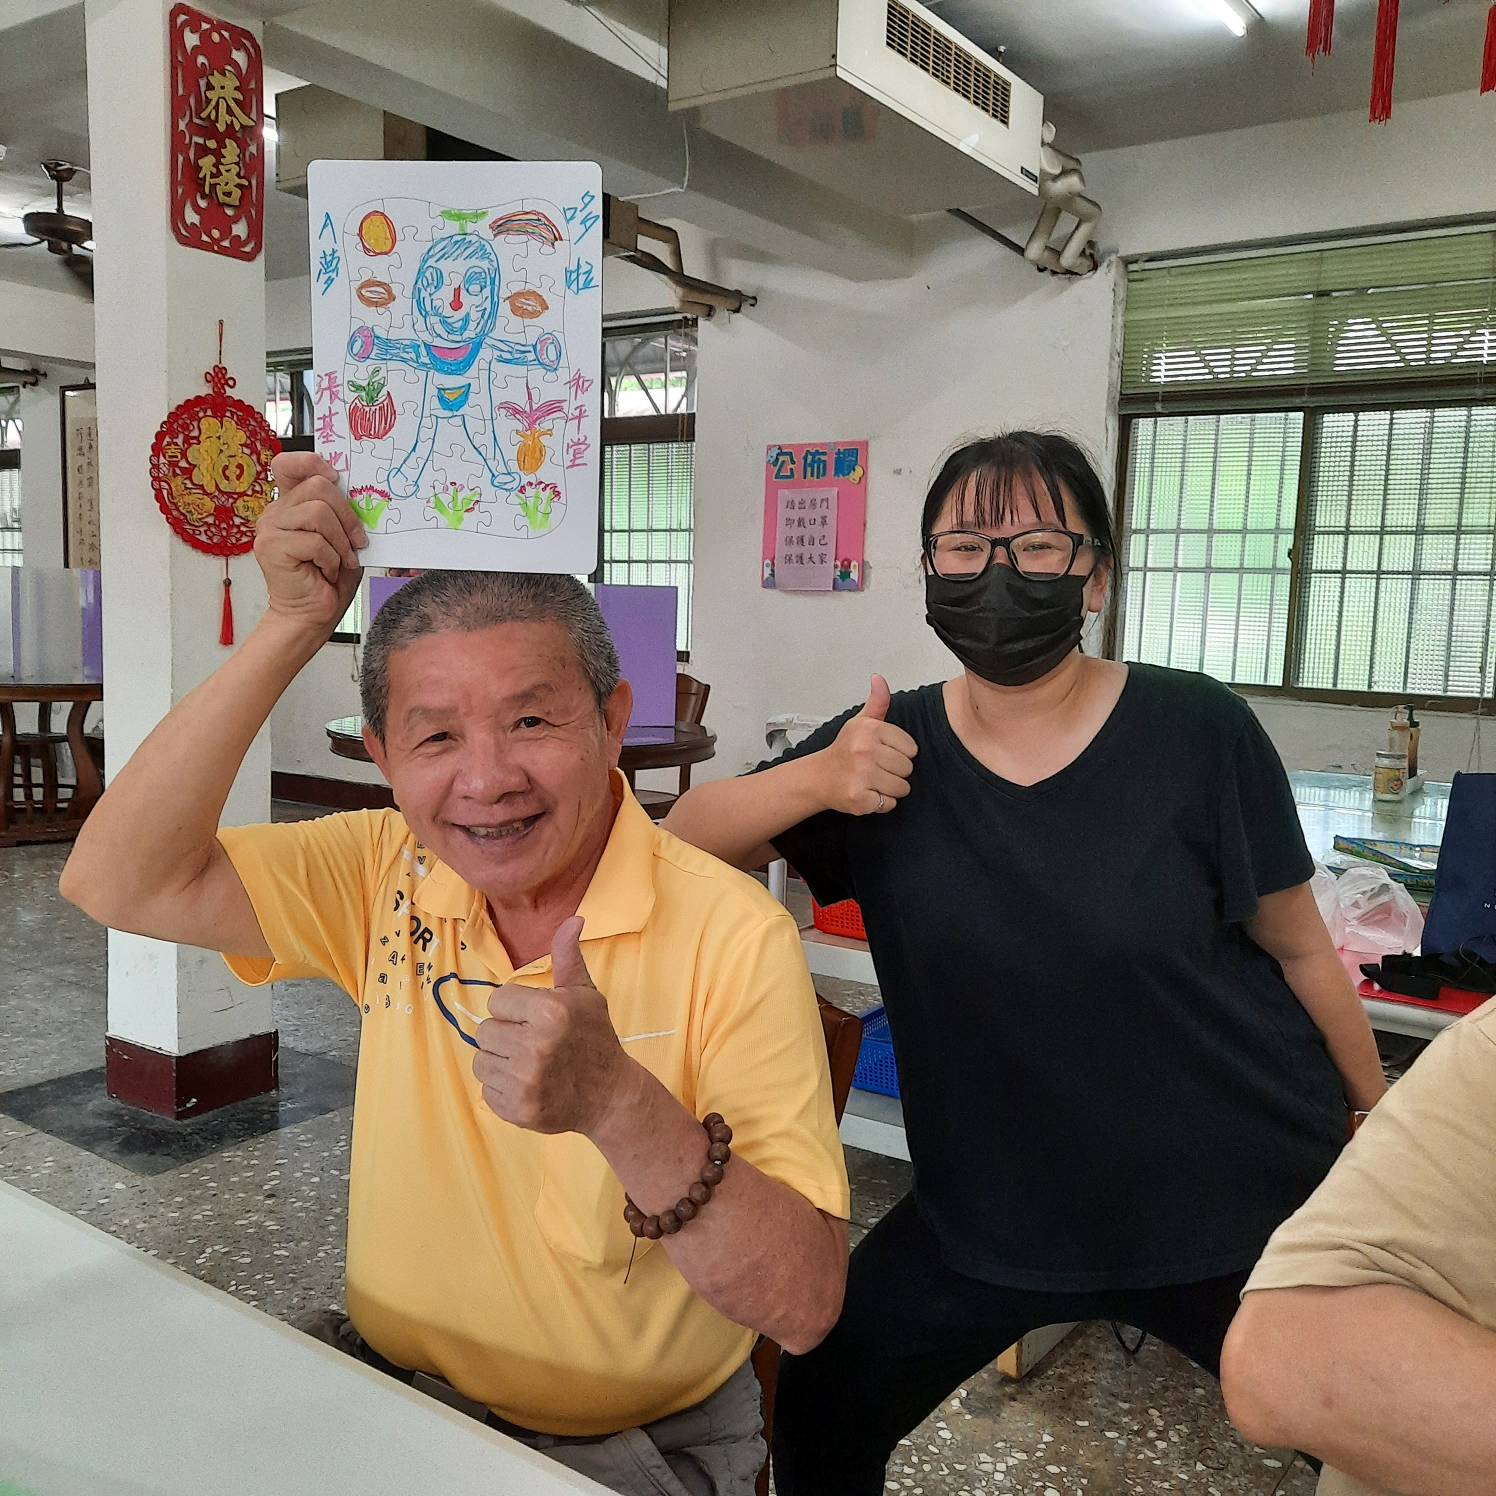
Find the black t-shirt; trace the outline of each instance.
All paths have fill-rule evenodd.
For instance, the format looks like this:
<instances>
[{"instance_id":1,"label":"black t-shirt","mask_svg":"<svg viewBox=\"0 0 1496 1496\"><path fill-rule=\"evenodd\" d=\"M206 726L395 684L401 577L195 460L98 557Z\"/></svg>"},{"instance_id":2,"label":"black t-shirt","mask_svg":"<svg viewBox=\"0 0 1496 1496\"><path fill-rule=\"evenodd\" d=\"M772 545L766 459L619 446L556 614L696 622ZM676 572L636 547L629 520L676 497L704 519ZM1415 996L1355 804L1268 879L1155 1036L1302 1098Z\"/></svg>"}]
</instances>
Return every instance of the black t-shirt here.
<instances>
[{"instance_id":1,"label":"black t-shirt","mask_svg":"<svg viewBox=\"0 0 1496 1496\"><path fill-rule=\"evenodd\" d=\"M939 684L894 696L888 716L920 745L909 796L891 813L862 817L826 812L785 831L774 842L823 904L854 896L861 905L895 1047L917 1202L954 1269L996 1283L1039 1290L1082 1291L1191 1282L1251 1267L1272 1231L1321 1181L1346 1138L1342 1086L1317 1030L1272 960L1245 933L1260 897L1307 882L1313 871L1281 760L1248 706L1209 678L1135 664L1113 713L1078 759L1046 781L1024 788L990 773L961 745L949 722ZM791 757L826 748L847 718L820 727Z\"/></svg>"}]
</instances>

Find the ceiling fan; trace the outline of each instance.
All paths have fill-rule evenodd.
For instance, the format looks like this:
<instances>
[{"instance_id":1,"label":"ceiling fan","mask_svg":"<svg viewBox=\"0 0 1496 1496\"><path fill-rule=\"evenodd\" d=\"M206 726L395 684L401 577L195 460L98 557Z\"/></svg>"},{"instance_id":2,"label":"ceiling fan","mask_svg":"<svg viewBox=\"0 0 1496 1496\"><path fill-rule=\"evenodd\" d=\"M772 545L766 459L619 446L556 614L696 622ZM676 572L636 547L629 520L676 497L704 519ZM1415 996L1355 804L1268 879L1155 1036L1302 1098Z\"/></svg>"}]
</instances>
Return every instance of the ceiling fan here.
<instances>
[{"instance_id":1,"label":"ceiling fan","mask_svg":"<svg viewBox=\"0 0 1496 1496\"><path fill-rule=\"evenodd\" d=\"M64 208L64 188L82 168L67 162L49 159L42 162L42 168L56 188L56 209L40 209L23 213L21 221L24 232L30 236L27 240L1 245L0 249L22 249L44 244L49 252L62 258L64 265L91 298L93 278L93 225L89 219L69 213Z\"/></svg>"}]
</instances>

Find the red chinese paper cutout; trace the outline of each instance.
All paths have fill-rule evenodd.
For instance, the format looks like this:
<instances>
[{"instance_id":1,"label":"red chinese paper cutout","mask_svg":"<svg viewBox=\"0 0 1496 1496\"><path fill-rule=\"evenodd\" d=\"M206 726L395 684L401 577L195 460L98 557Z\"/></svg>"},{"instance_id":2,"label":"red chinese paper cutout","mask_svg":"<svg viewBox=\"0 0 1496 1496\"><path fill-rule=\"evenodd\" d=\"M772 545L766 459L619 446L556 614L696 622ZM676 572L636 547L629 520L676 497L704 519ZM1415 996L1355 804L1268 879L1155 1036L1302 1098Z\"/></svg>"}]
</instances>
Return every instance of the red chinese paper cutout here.
<instances>
[{"instance_id":1,"label":"red chinese paper cutout","mask_svg":"<svg viewBox=\"0 0 1496 1496\"><path fill-rule=\"evenodd\" d=\"M263 138L263 72L260 45L249 31L179 3L170 12L172 92L171 228L178 241L187 246L251 262L260 255L263 241L265 156Z\"/></svg>"},{"instance_id":2,"label":"red chinese paper cutout","mask_svg":"<svg viewBox=\"0 0 1496 1496\"><path fill-rule=\"evenodd\" d=\"M194 549L224 558L224 602L220 643L234 642L227 558L251 550L258 518L276 495L269 462L281 450L279 441L259 410L226 393L237 383L220 362L204 374L212 393L190 397L174 407L159 427L151 450L150 475L156 502L173 530ZM219 355L222 359L222 327L219 323Z\"/></svg>"}]
</instances>

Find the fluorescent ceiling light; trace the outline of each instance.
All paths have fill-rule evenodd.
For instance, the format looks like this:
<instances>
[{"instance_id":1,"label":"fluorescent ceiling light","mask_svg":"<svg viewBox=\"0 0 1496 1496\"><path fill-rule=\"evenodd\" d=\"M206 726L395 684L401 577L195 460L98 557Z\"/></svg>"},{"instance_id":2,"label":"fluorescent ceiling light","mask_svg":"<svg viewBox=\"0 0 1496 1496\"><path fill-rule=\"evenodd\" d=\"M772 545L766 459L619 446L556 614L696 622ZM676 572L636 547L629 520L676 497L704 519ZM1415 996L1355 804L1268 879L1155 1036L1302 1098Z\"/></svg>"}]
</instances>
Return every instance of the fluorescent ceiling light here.
<instances>
[{"instance_id":1,"label":"fluorescent ceiling light","mask_svg":"<svg viewBox=\"0 0 1496 1496\"><path fill-rule=\"evenodd\" d=\"M1259 18L1252 6L1245 0L1199 0L1204 9L1238 38L1245 36L1248 27Z\"/></svg>"}]
</instances>

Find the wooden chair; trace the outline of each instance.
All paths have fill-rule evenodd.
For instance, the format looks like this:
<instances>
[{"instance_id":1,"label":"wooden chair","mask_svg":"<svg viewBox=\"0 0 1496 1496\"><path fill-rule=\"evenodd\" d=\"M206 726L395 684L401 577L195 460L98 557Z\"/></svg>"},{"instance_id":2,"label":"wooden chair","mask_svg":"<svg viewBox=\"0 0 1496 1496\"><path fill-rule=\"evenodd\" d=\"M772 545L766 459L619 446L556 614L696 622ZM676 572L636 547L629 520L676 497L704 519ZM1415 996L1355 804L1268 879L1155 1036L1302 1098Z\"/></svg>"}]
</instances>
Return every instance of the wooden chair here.
<instances>
[{"instance_id":1,"label":"wooden chair","mask_svg":"<svg viewBox=\"0 0 1496 1496\"><path fill-rule=\"evenodd\" d=\"M859 1018L836 1007L818 996L817 1000L827 1049L835 1117L840 1125L852 1085L863 1034L862 1022ZM771 1448L776 1387L781 1351L777 1343L761 1336L752 1353L753 1368L761 1387L764 1439ZM755 1496L769 1496L770 1461L768 1457L757 1478Z\"/></svg>"},{"instance_id":2,"label":"wooden chair","mask_svg":"<svg viewBox=\"0 0 1496 1496\"><path fill-rule=\"evenodd\" d=\"M709 684L698 680L684 673L677 673L676 716L677 721L698 725L703 721L706 707L711 688Z\"/></svg>"},{"instance_id":3,"label":"wooden chair","mask_svg":"<svg viewBox=\"0 0 1496 1496\"><path fill-rule=\"evenodd\" d=\"M711 686L683 673L678 673L675 709L676 722L694 725L702 724ZM676 802L690 787L691 765L684 765L678 771L678 785L675 793L655 790L635 790L636 797L654 822L662 820Z\"/></svg>"},{"instance_id":4,"label":"wooden chair","mask_svg":"<svg viewBox=\"0 0 1496 1496\"><path fill-rule=\"evenodd\" d=\"M12 782L5 790L11 797L11 820L18 825L60 815L74 786L59 778L60 751L67 746L66 734L52 731L50 702L37 706L37 731L15 733Z\"/></svg>"}]
</instances>

